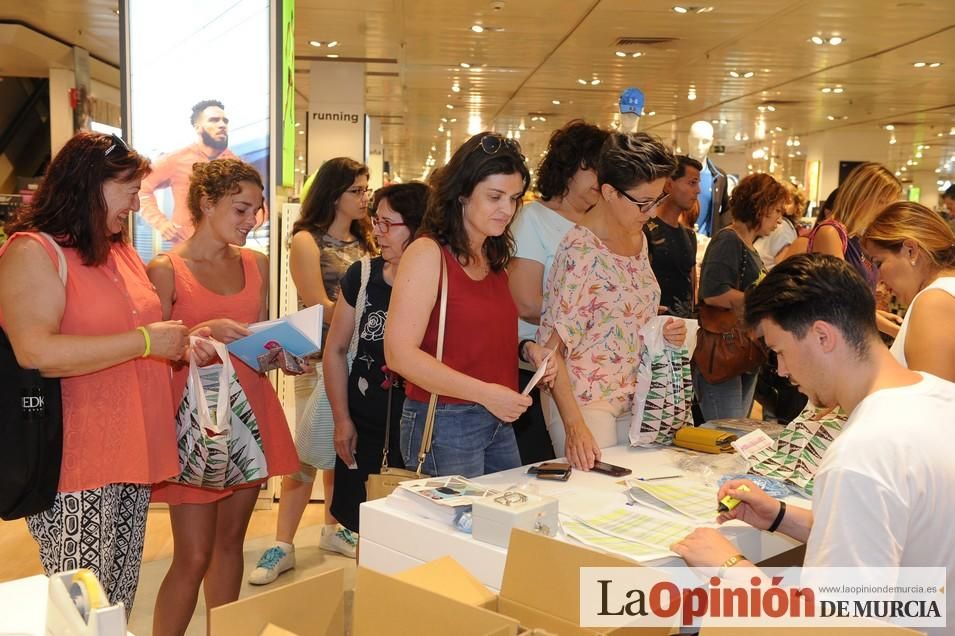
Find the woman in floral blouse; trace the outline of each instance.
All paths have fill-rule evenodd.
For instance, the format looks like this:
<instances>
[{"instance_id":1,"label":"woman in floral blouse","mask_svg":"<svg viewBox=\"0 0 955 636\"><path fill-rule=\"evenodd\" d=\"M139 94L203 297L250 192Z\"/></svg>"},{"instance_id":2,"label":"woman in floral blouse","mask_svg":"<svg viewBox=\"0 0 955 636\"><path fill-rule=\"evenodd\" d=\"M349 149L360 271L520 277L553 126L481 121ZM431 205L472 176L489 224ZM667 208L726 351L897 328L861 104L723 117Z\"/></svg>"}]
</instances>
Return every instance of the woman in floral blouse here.
<instances>
[{"instance_id":1,"label":"woman in floral blouse","mask_svg":"<svg viewBox=\"0 0 955 636\"><path fill-rule=\"evenodd\" d=\"M599 448L627 442L641 346L640 329L657 314L661 291L649 263L643 228L665 196L662 191L665 180L675 169L674 155L659 141L646 133L624 134L614 132L604 144L597 167L600 199L579 224L565 235L558 249L544 291L544 308L537 340L549 348L557 348L566 360L568 375L558 374L553 398L565 416L579 405L587 429L569 425L553 416L547 425L557 454L570 458L589 453L599 458ZM671 319L664 328L664 338L675 346L683 343L687 331L683 320Z\"/></svg>"}]
</instances>

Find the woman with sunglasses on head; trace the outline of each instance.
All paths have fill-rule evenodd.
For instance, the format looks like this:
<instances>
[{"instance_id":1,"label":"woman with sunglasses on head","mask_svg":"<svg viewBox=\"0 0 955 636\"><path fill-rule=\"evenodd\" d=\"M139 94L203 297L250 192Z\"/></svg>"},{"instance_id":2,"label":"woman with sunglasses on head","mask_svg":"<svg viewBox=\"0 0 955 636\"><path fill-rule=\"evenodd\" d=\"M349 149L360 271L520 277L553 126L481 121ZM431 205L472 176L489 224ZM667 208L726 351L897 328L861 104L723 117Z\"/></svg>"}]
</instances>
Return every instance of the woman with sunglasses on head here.
<instances>
[{"instance_id":1,"label":"woman with sunglasses on head","mask_svg":"<svg viewBox=\"0 0 955 636\"><path fill-rule=\"evenodd\" d=\"M955 262L955 233L939 214L917 203L905 201L893 203L876 215L862 236L862 245L881 279L896 295L900 302L908 308L891 350L895 358L910 369L927 372L955 383Z\"/></svg>"},{"instance_id":2,"label":"woman with sunglasses on head","mask_svg":"<svg viewBox=\"0 0 955 636\"><path fill-rule=\"evenodd\" d=\"M185 358L188 330L180 321L163 321L160 302L138 254L128 242L129 215L138 211L140 182L150 169L148 160L126 146L119 137L83 132L68 141L53 159L34 198L5 228L10 237L0 250L0 321L21 366L61 380L63 444L58 490L52 508L27 518L27 526L39 545L40 557L47 576L75 568L90 568L103 585L110 603L123 603L129 617L138 584L151 484L179 474L169 361ZM59 272L57 249L49 240L55 240L65 257L66 272Z\"/></svg>"},{"instance_id":3,"label":"woman with sunglasses on head","mask_svg":"<svg viewBox=\"0 0 955 636\"><path fill-rule=\"evenodd\" d=\"M521 461L511 425L531 404L531 398L518 392L518 363L517 310L508 288L506 267L513 250L509 227L529 183L529 174L518 144L495 133L484 132L470 138L454 154L448 164L433 174L427 210L417 239L405 250L395 281L385 333L385 354L389 367L406 380L406 399L401 420L401 451L407 467L416 466L431 394L438 395L431 449L422 469L429 474L474 477L519 466ZM442 361L437 360L440 301L443 290L448 297ZM548 353L534 343L527 344L523 354L537 367ZM550 383L557 366L548 362L546 383ZM446 269L447 289L441 290L442 268Z\"/></svg>"},{"instance_id":4,"label":"woman with sunglasses on head","mask_svg":"<svg viewBox=\"0 0 955 636\"><path fill-rule=\"evenodd\" d=\"M765 274L762 260L754 247L755 239L770 235L776 227L790 202L790 195L785 187L770 175L762 173L745 176L733 191L730 198L730 209L733 219L732 225L721 230L708 244L701 267L699 295L702 304L742 312L745 291ZM708 382L697 367L693 368L694 389L705 420L747 417L752 407L759 369L715 383Z\"/></svg>"},{"instance_id":5,"label":"woman with sunglasses on head","mask_svg":"<svg viewBox=\"0 0 955 636\"><path fill-rule=\"evenodd\" d=\"M512 228L515 244L515 253L508 265L509 286L521 317L518 328L520 340L535 340L543 304L543 289L558 245L563 237L595 204L599 196L596 173L596 166L600 150L609 133L596 126L577 119L554 131L550 138L546 154L538 167L536 178L541 200L526 204L516 216ZM535 403L513 424L523 464L554 459L553 446L548 434L543 408L550 409L550 401L541 402L541 390L535 389L530 393ZM529 381L535 371L525 362L518 373L522 385Z\"/></svg>"},{"instance_id":6,"label":"woman with sunglasses on head","mask_svg":"<svg viewBox=\"0 0 955 636\"><path fill-rule=\"evenodd\" d=\"M299 298L299 309L321 303L323 309L322 351L335 308L341 279L350 265L364 256L377 253L368 216L369 187L367 166L348 157L328 159L315 174L303 197L300 216L293 226L290 248L290 270ZM273 582L281 573L295 567L294 538L311 494L318 468L302 462L298 472L284 477L282 482L275 543L263 553L249 579L250 584L261 585ZM334 489L334 468L321 470L325 502L320 548L354 558L358 539L352 532L339 526L331 511ZM316 370L295 378L296 442L317 437L304 431L303 427L312 426L312 420L303 418L303 409L321 378L321 355L312 360Z\"/></svg>"},{"instance_id":7,"label":"woman with sunglasses on head","mask_svg":"<svg viewBox=\"0 0 955 636\"><path fill-rule=\"evenodd\" d=\"M386 437L388 441L388 466L400 468L404 466L399 445L400 435L399 425L404 397L400 379L386 368L384 352L384 331L395 274L405 249L411 242L421 223L427 203L428 188L425 184L413 182L387 186L375 192L372 221L373 230L382 254L367 263L353 263L342 278L341 287L323 358L324 379L335 422L335 445L337 453L335 472L335 496L331 504L333 516L350 531L359 533L359 505L366 500L365 482L370 474L379 473ZM346 359L356 326L355 311L361 312L354 360L349 373ZM370 268L361 306L358 305L362 284L362 266Z\"/></svg>"},{"instance_id":8,"label":"woman with sunglasses on head","mask_svg":"<svg viewBox=\"0 0 955 636\"><path fill-rule=\"evenodd\" d=\"M537 341L563 355L570 378L559 373L553 393L562 418L552 417L548 424L556 455L565 454L574 465L590 466L600 455L599 449L627 442L641 349L640 329L657 314L661 291L650 265L643 227L666 195L662 192L666 180L676 169L675 157L663 143L646 133L625 134L614 131L603 144L596 167L600 196L591 211L561 240L544 290L544 308ZM683 320L670 318L663 329L664 338L673 345L682 345L687 331ZM578 430L569 415L578 409L589 432ZM592 437L593 448L576 441Z\"/></svg>"},{"instance_id":9,"label":"woman with sunglasses on head","mask_svg":"<svg viewBox=\"0 0 955 636\"><path fill-rule=\"evenodd\" d=\"M268 318L269 266L267 255L243 247L263 205L263 182L253 165L230 158L194 163L187 200L195 230L193 235L167 253L157 255L148 265L148 273L159 295L165 316L180 319L194 331L206 328L214 339L227 344L250 333L245 326ZM153 635L184 634L192 617L201 583L207 610L237 600L243 573L243 542L263 478L230 488L206 488L168 481L153 486L153 501L169 504L174 546L172 562L158 592L154 614ZM285 415L269 379L232 355L232 367L258 425L259 438L269 476L283 475L297 469L298 463ZM173 388L176 406L180 403L187 386L189 368L184 366L174 371ZM208 370L217 381L218 366Z\"/></svg>"}]
</instances>

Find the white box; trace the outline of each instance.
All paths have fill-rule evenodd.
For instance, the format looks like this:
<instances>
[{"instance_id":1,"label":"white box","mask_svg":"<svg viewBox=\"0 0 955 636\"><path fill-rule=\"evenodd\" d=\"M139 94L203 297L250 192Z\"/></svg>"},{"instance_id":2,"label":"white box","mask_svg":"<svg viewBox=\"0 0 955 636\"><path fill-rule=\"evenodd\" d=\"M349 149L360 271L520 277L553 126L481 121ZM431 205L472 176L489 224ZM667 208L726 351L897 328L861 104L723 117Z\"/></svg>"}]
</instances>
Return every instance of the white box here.
<instances>
[{"instance_id":1,"label":"white box","mask_svg":"<svg viewBox=\"0 0 955 636\"><path fill-rule=\"evenodd\" d=\"M510 490L497 497L478 500L474 502L472 512L472 534L475 539L507 548L510 539L511 529L518 528L552 537L557 535L558 527L558 500L551 497Z\"/></svg>"}]
</instances>

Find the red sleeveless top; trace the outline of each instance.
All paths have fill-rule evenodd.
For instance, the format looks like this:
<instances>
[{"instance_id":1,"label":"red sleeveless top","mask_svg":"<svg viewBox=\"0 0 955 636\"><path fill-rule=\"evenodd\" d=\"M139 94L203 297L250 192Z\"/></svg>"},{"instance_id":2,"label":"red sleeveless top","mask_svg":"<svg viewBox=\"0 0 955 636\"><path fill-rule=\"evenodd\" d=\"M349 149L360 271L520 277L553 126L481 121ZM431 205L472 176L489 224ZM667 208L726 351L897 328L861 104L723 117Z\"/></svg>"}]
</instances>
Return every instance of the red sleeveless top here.
<instances>
[{"instance_id":1,"label":"red sleeveless top","mask_svg":"<svg viewBox=\"0 0 955 636\"><path fill-rule=\"evenodd\" d=\"M503 385L516 391L518 387L518 338L517 329L518 311L510 293L506 271L491 272L481 281L471 279L457 260L443 245L441 251L448 273L448 296L443 359L444 364L467 375L486 382ZM432 355L436 352L440 304L440 291L421 345L422 350ZM411 399L427 403L431 394L407 381L405 394ZM465 404L474 402L470 400L439 396L439 402Z\"/></svg>"}]
</instances>

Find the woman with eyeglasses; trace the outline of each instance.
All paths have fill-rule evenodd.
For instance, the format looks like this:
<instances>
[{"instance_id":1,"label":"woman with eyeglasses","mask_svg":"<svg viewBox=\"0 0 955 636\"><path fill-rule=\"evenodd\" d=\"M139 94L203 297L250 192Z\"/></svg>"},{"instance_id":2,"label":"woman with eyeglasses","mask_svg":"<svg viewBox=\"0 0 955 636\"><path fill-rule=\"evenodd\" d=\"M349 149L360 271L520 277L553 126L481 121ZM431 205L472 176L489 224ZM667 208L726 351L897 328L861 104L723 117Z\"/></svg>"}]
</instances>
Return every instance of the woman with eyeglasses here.
<instances>
[{"instance_id":1,"label":"woman with eyeglasses","mask_svg":"<svg viewBox=\"0 0 955 636\"><path fill-rule=\"evenodd\" d=\"M0 249L0 320L21 367L39 370L44 376L61 378L63 444L58 489L52 508L27 518L28 529L39 545L40 556L46 575L77 568L90 568L103 585L110 604L123 603L129 617L137 589L152 484L179 474L169 361L185 358L188 333L181 321L163 320L161 304L140 258L128 241L129 216L138 210L140 182L150 169L148 160L129 148L119 137L83 132L68 141L53 159L32 202L24 206L6 228L10 238ZM53 239L65 255L66 272L60 272Z\"/></svg>"},{"instance_id":2,"label":"woman with eyeglasses","mask_svg":"<svg viewBox=\"0 0 955 636\"><path fill-rule=\"evenodd\" d=\"M595 459L599 459L599 449L627 442L642 343L638 331L657 314L661 291L650 265L643 227L666 196L662 191L667 177L677 168L674 156L662 142L646 133L625 134L614 131L603 144L596 167L600 195L594 208L561 239L544 291L544 309L537 335L538 342L563 354L569 374L568 382L559 374L552 394L564 420L578 408L596 446ZM684 321L672 317L662 331L667 342L681 346L687 333ZM552 417L548 424L556 455L564 454L566 423ZM575 451L572 444L566 443L569 459ZM565 439L572 439L569 428Z\"/></svg>"},{"instance_id":3,"label":"woman with eyeglasses","mask_svg":"<svg viewBox=\"0 0 955 636\"><path fill-rule=\"evenodd\" d=\"M368 216L369 187L368 189L368 167L350 158L340 157L325 162L315 175L303 199L300 216L293 226L290 248L290 270L298 295L300 308L319 304L323 306L323 347L333 317L341 279L350 265L364 256L377 253ZM311 493L318 469L303 462L298 473L283 477L275 542L262 556L249 578L250 584L261 585L271 583L283 572L295 567L294 538ZM334 488L334 468L322 469L323 492L325 497L324 524L321 533L320 548L354 558L358 538L352 532L339 526L331 511ZM316 371L295 378L296 440L315 437L302 433L302 427L312 423L303 419L303 409L318 382L322 382L320 357L315 358Z\"/></svg>"},{"instance_id":4,"label":"woman with eyeglasses","mask_svg":"<svg viewBox=\"0 0 955 636\"><path fill-rule=\"evenodd\" d=\"M335 496L332 502L332 513L343 526L353 532L359 532L359 505L366 500L365 482L370 474L379 472L387 433L389 466L400 468L404 466L399 445L400 435L399 425L404 397L400 379L387 369L384 353L384 330L394 280L402 255L418 230L427 204L428 188L425 184L413 182L387 186L375 192L372 221L374 232L381 254L371 260L362 306L358 305L362 282L362 262L352 264L343 277L332 324L329 330L323 361L324 380L335 423L335 445L337 453L335 472ZM355 358L349 373L346 357L355 329L355 311L361 312Z\"/></svg>"},{"instance_id":5,"label":"woman with eyeglasses","mask_svg":"<svg viewBox=\"0 0 955 636\"><path fill-rule=\"evenodd\" d=\"M754 245L756 238L769 236L776 227L790 202L790 196L785 186L768 174L756 173L743 178L733 191L729 201L733 224L721 230L708 244L701 267L699 295L702 303L715 307L734 310L739 316L742 312L745 291L765 274L763 263ZM695 393L705 420L747 417L752 407L759 369L716 383L709 383L698 368L694 367L693 376Z\"/></svg>"},{"instance_id":6,"label":"woman with eyeglasses","mask_svg":"<svg viewBox=\"0 0 955 636\"><path fill-rule=\"evenodd\" d=\"M268 318L269 264L267 255L243 247L263 205L263 181L254 167L237 159L220 159L193 164L187 201L195 230L191 237L166 253L157 255L149 264L147 272L159 295L165 316L181 320L192 330L209 329L213 338L227 344L250 333L246 325ZM228 488L206 488L170 481L154 485L153 501L169 504L174 547L172 562L157 594L152 633L156 636L184 634L191 620L201 584L207 609L237 600L243 576L243 545L247 527L264 478ZM232 356L232 368L258 425L258 437L269 476L283 475L298 469L298 460L283 410L269 378ZM173 371L173 393L177 407L187 387L189 368L184 366ZM217 365L205 371L217 382L220 369Z\"/></svg>"},{"instance_id":7,"label":"woman with eyeglasses","mask_svg":"<svg viewBox=\"0 0 955 636\"><path fill-rule=\"evenodd\" d=\"M396 276L385 333L385 354L389 367L406 380L406 399L401 420L401 450L406 466L416 466L431 393L438 395L432 445L422 469L429 474L474 477L519 466L520 458L511 424L531 405L531 398L518 392L518 363L517 310L508 287L506 268L514 246L508 229L529 183L529 173L517 142L487 131L469 138L433 176L428 206L418 238L406 249ZM442 266L447 272L447 310L442 361L437 360ZM548 353L534 343L527 343L523 355L537 367ZM544 382L549 384L556 372L556 364L549 361Z\"/></svg>"}]
</instances>

